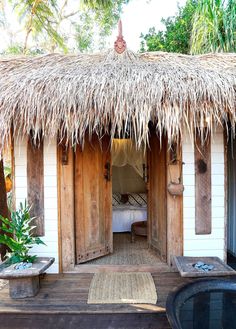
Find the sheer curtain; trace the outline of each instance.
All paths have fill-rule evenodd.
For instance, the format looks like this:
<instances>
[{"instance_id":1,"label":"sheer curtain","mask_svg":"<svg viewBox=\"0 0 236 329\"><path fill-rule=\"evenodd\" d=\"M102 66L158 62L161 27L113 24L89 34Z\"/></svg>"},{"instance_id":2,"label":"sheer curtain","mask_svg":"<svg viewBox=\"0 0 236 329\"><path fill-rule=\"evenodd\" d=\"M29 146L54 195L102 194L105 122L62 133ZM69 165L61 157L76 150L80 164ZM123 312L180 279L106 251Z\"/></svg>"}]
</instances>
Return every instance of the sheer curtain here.
<instances>
[{"instance_id":1,"label":"sheer curtain","mask_svg":"<svg viewBox=\"0 0 236 329\"><path fill-rule=\"evenodd\" d=\"M112 148L112 157L113 173L112 177L113 183L113 191L118 192L123 194L130 193L136 193L145 192L146 188L145 183L143 180L143 166L146 162L146 159L144 149L137 149L135 145L132 140L128 139L113 139Z\"/></svg>"},{"instance_id":2,"label":"sheer curtain","mask_svg":"<svg viewBox=\"0 0 236 329\"><path fill-rule=\"evenodd\" d=\"M143 148L137 149L135 144L134 143L131 139L113 139L112 144L112 164L113 166L122 167L128 165L132 166L138 174L142 177L143 175L143 166L146 162L146 160L145 153Z\"/></svg>"}]
</instances>

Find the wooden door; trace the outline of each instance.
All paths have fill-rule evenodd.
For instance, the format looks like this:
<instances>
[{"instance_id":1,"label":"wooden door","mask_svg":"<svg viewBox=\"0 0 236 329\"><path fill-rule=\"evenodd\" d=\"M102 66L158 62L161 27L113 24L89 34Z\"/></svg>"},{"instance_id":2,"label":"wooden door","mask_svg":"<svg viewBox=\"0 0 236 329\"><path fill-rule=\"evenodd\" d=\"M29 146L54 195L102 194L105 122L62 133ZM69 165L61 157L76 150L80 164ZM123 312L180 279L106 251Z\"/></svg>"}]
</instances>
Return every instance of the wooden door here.
<instances>
[{"instance_id":1,"label":"wooden door","mask_svg":"<svg viewBox=\"0 0 236 329\"><path fill-rule=\"evenodd\" d=\"M167 211L166 206L167 202L166 169L166 143L163 138L162 142L160 146L160 141L155 132L150 133L150 148L148 151L148 170L149 174L148 189L148 236L149 246L157 251L157 252L163 261L166 261L167 255Z\"/></svg>"},{"instance_id":2,"label":"wooden door","mask_svg":"<svg viewBox=\"0 0 236 329\"><path fill-rule=\"evenodd\" d=\"M101 141L94 135L91 141L86 140L83 151L78 147L75 154L75 221L76 243L76 262L77 264L103 256L112 252L112 199L112 187L110 173L110 163L111 157L110 150L109 137L104 137Z\"/></svg>"}]
</instances>

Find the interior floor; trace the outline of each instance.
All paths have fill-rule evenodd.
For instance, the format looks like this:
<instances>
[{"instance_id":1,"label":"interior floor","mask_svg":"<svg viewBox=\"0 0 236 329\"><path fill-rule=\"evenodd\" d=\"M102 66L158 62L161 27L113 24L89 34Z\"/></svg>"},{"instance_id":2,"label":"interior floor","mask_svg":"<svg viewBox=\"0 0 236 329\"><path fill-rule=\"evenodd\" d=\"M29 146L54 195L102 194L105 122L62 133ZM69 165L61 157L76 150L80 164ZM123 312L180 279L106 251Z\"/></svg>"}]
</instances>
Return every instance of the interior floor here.
<instances>
[{"instance_id":1,"label":"interior floor","mask_svg":"<svg viewBox=\"0 0 236 329\"><path fill-rule=\"evenodd\" d=\"M131 243L131 233L113 233L113 253L91 261L85 263L87 264L102 265L150 265L154 266L162 264L162 261L158 257L154 251L148 248L147 238L142 236L135 236L135 242Z\"/></svg>"}]
</instances>

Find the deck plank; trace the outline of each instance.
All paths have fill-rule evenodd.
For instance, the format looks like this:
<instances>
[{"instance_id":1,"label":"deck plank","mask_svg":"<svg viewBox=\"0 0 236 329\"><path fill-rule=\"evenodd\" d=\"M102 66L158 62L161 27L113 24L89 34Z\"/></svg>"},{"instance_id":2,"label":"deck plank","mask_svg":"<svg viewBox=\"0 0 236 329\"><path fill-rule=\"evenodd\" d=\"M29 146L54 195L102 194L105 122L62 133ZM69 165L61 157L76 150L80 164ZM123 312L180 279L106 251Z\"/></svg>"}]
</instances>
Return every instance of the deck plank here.
<instances>
[{"instance_id":1,"label":"deck plank","mask_svg":"<svg viewBox=\"0 0 236 329\"><path fill-rule=\"evenodd\" d=\"M55 328L78 329L103 329L107 328L112 329L133 329L131 328L140 329L148 328L163 329L170 329L166 316L165 306L168 293L178 286L194 280L190 278L182 278L178 273L170 272L152 274L157 291L158 301L156 305L146 304L93 304L88 305L87 300L90 283L94 274L49 274L43 277L41 281L41 289L36 297L18 300L11 299L8 294L8 286L5 286L0 292L0 328L9 329L15 328L20 329L34 328L35 329L51 329ZM229 278L236 281L236 277Z\"/></svg>"},{"instance_id":2,"label":"deck plank","mask_svg":"<svg viewBox=\"0 0 236 329\"><path fill-rule=\"evenodd\" d=\"M8 295L8 285L0 291L0 313L11 313L17 311L23 313L55 313L60 312L63 310L66 312L79 314L80 313L86 314L91 313L105 313L109 314L118 313L151 313L155 312L160 313L165 313L165 304L168 293L178 285L188 281L191 279L184 279L179 276L179 274L172 272L168 273L154 273L153 278L156 286L158 297L157 305L142 305L138 304L132 305L122 304L88 305L87 300L90 283L94 274L47 274L41 281L41 289L36 297L18 300L12 300Z\"/></svg>"}]
</instances>

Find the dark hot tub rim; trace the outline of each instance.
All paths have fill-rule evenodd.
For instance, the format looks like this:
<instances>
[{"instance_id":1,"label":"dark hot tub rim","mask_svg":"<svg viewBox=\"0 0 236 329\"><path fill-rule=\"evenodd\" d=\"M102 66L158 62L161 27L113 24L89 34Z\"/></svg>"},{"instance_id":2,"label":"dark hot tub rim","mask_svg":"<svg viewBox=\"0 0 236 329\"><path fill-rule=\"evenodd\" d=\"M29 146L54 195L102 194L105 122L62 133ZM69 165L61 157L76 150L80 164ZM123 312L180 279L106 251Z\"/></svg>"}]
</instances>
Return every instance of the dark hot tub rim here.
<instances>
[{"instance_id":1,"label":"dark hot tub rim","mask_svg":"<svg viewBox=\"0 0 236 329\"><path fill-rule=\"evenodd\" d=\"M218 290L222 290L229 291L236 290L236 277L234 277L235 281L227 279L209 278L199 279L193 282L181 285L176 288L171 292L168 295L166 303L166 311L167 317L172 329L182 329L182 327L178 316L180 308L187 299L196 294L200 292L206 292Z\"/></svg>"}]
</instances>

